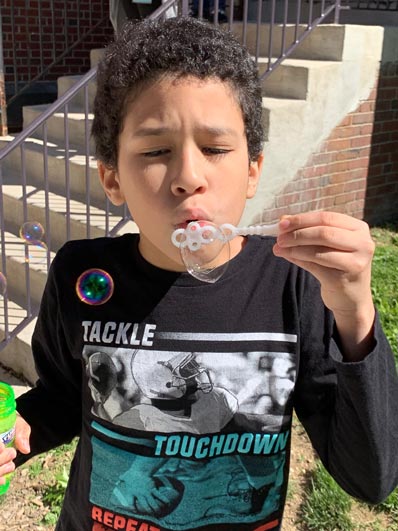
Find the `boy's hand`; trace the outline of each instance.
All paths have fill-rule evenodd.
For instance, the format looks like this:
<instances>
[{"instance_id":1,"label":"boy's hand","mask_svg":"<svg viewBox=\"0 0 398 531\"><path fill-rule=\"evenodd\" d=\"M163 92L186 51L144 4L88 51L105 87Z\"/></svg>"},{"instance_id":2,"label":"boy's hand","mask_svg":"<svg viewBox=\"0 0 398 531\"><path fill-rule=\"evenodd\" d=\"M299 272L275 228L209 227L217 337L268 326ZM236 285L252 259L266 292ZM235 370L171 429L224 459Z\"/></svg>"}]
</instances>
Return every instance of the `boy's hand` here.
<instances>
[{"instance_id":1,"label":"boy's hand","mask_svg":"<svg viewBox=\"0 0 398 531\"><path fill-rule=\"evenodd\" d=\"M371 335L375 314L371 292L371 267L375 246L367 224L360 220L340 213L328 212L310 212L302 214L282 217L279 226L279 234L273 251L276 256L282 257L312 273L320 281L322 299L327 307L333 312L339 332L343 350L348 360L353 361L363 358L371 349Z\"/></svg>"},{"instance_id":2,"label":"boy's hand","mask_svg":"<svg viewBox=\"0 0 398 531\"><path fill-rule=\"evenodd\" d=\"M16 457L17 453L16 450L18 450L22 453L27 454L30 452L29 438L31 429L27 422L19 415L17 413L16 427L15 425L16 430L14 447L7 447L2 443L0 441L0 485L6 484L4 476L14 471L15 467L13 461Z\"/></svg>"}]
</instances>

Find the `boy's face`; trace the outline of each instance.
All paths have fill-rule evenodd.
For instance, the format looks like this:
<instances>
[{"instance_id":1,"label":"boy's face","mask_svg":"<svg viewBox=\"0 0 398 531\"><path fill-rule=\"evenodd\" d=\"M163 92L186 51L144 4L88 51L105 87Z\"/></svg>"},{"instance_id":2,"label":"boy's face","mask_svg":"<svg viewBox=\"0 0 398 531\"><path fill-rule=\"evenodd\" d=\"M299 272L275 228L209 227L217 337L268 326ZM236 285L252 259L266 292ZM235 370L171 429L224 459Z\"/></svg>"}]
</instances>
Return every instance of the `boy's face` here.
<instances>
[{"instance_id":1,"label":"boy's face","mask_svg":"<svg viewBox=\"0 0 398 531\"><path fill-rule=\"evenodd\" d=\"M262 156L257 161L249 163L247 142L241 110L229 86L218 80L208 79L204 81L191 77L177 80L168 78L160 80L145 89L129 104L119 139L118 168L112 170L99 161L99 173L105 191L112 202L118 205L126 202L132 217L140 229L140 251L146 260L161 268L178 271L184 269L178 249L171 243L171 235L176 228L185 227L189 221L201 219L218 224L227 223L238 224L247 199L254 196L261 168ZM231 243L231 258L238 253L242 245L242 238L235 238Z\"/></svg>"}]
</instances>

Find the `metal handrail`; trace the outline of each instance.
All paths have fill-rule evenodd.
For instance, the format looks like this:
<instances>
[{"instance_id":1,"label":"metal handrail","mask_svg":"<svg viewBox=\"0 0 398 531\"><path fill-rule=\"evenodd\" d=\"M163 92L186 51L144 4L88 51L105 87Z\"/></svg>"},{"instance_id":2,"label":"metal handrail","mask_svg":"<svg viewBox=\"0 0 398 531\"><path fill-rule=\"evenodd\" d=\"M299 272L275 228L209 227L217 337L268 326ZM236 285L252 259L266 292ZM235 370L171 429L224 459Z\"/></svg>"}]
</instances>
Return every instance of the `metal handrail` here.
<instances>
[{"instance_id":1,"label":"metal handrail","mask_svg":"<svg viewBox=\"0 0 398 531\"><path fill-rule=\"evenodd\" d=\"M60 110L81 90L92 80L96 77L97 68L96 66L91 69L67 91L49 106L46 110L19 133L15 137L11 143L0 151L0 162L12 151L18 147L27 139L32 136L33 133L51 117Z\"/></svg>"}]
</instances>

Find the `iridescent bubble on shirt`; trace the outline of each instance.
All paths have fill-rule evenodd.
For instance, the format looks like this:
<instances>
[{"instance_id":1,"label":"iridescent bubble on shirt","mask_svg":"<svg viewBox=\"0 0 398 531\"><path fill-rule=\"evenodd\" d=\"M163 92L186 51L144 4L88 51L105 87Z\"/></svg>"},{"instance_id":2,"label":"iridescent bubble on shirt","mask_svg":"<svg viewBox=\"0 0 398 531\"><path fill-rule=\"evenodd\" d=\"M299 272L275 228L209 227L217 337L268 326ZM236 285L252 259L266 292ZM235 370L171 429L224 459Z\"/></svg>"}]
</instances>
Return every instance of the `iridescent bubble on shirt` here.
<instances>
[{"instance_id":1,"label":"iridescent bubble on shirt","mask_svg":"<svg viewBox=\"0 0 398 531\"><path fill-rule=\"evenodd\" d=\"M106 303L112 296L114 289L114 283L111 275L102 269L93 268L88 270L87 270L80 275L76 283L76 293L80 300L85 303L91 305L100 305Z\"/></svg>"},{"instance_id":2,"label":"iridescent bubble on shirt","mask_svg":"<svg viewBox=\"0 0 398 531\"><path fill-rule=\"evenodd\" d=\"M7 280L4 274L0 272L0 297L5 295L7 291Z\"/></svg>"},{"instance_id":3,"label":"iridescent bubble on shirt","mask_svg":"<svg viewBox=\"0 0 398 531\"><path fill-rule=\"evenodd\" d=\"M19 235L21 239L28 243L35 242L42 240L44 233L44 228L39 222L35 221L29 221L22 224L19 231Z\"/></svg>"}]
</instances>

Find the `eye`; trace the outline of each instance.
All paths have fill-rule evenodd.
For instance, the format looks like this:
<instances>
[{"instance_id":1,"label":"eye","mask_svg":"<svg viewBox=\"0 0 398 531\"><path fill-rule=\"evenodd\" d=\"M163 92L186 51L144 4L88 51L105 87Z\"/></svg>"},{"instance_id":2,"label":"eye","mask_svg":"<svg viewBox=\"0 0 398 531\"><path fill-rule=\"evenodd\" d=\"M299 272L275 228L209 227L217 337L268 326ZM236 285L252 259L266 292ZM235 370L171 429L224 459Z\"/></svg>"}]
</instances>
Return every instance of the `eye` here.
<instances>
[{"instance_id":1,"label":"eye","mask_svg":"<svg viewBox=\"0 0 398 531\"><path fill-rule=\"evenodd\" d=\"M216 147L205 147L203 148L202 149L203 153L207 155L223 155L228 153L233 150L229 149Z\"/></svg>"},{"instance_id":2,"label":"eye","mask_svg":"<svg viewBox=\"0 0 398 531\"><path fill-rule=\"evenodd\" d=\"M168 149L158 149L150 151L149 151L142 153L142 156L149 158L154 158L162 156L169 153L171 151Z\"/></svg>"}]
</instances>

